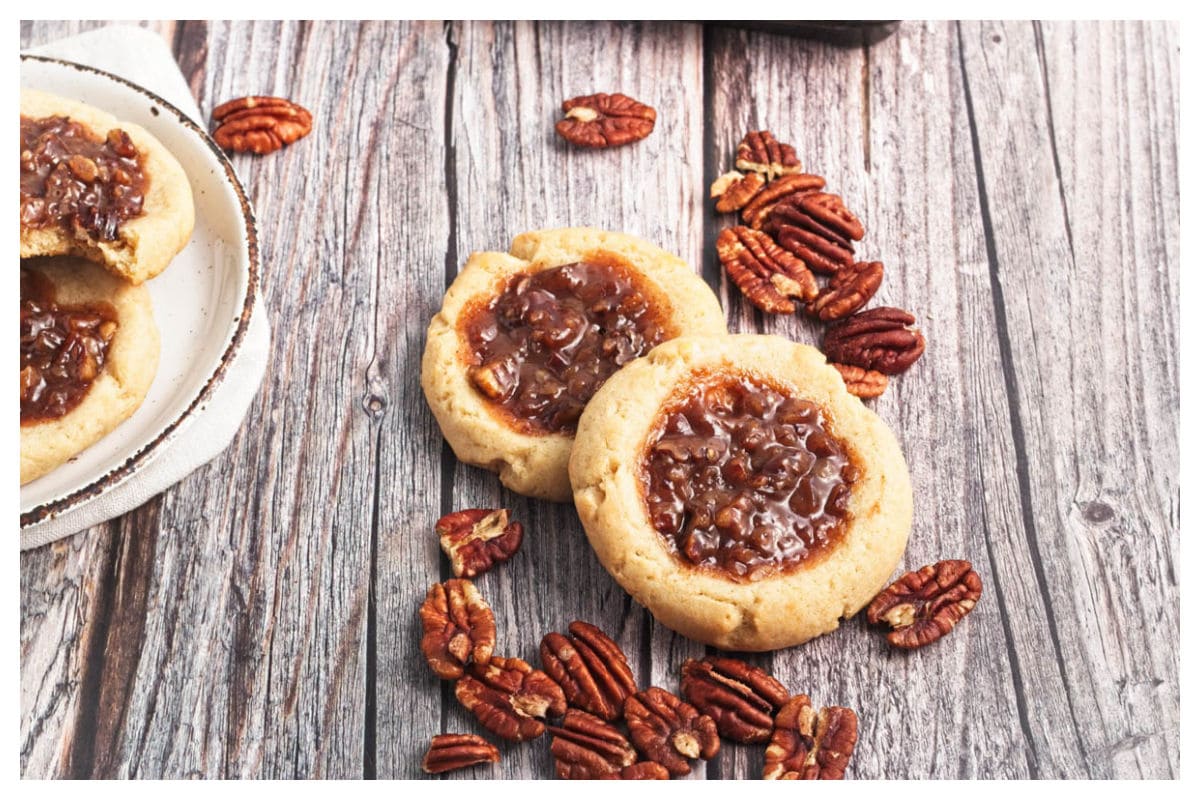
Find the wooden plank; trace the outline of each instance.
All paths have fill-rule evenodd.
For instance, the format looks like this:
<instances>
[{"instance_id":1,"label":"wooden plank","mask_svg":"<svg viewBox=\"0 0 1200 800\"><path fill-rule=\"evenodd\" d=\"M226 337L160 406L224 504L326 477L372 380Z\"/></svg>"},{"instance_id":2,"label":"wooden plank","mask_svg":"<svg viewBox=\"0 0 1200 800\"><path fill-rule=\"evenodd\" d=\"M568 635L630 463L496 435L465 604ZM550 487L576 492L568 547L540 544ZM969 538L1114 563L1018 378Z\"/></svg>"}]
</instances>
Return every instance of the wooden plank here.
<instances>
[{"instance_id":1,"label":"wooden plank","mask_svg":"<svg viewBox=\"0 0 1200 800\"><path fill-rule=\"evenodd\" d=\"M1021 526L1032 564L1011 576L1036 589L1051 647L1018 653L1024 667L1047 666L1027 701L1038 702L1036 774L1171 778L1178 765L1178 592L1173 563L1177 542L1178 452L1176 440L1178 397L1173 330L1177 330L1175 295L1165 291L1177 281L1177 204L1160 198L1177 194L1173 152L1164 159L1157 138L1174 141L1173 89L1147 75L1145 36L1155 36L1173 53L1174 27L1088 26L1081 31L1046 25L1040 59L1038 30L1030 23L960 25L963 64L983 200L983 213L1011 414L1010 427L1020 457ZM1157 68L1176 75L1176 61L1169 55Z\"/></svg>"}]
</instances>

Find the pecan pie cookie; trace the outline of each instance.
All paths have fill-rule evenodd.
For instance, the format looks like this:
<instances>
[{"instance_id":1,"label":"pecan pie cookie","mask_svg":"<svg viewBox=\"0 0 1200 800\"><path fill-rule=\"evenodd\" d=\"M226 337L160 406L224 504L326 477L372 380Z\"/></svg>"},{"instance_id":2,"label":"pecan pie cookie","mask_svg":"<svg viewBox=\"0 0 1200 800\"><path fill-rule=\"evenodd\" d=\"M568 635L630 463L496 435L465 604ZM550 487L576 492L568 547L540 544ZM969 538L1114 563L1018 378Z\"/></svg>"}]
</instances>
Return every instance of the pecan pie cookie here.
<instances>
[{"instance_id":1,"label":"pecan pie cookie","mask_svg":"<svg viewBox=\"0 0 1200 800\"><path fill-rule=\"evenodd\" d=\"M144 399L158 367L159 339L147 288L127 284L91 262L73 257L22 260L20 332L21 372L21 484L44 475L98 441L134 413Z\"/></svg>"},{"instance_id":2,"label":"pecan pie cookie","mask_svg":"<svg viewBox=\"0 0 1200 800\"><path fill-rule=\"evenodd\" d=\"M577 421L595 391L613 372L662 342L684 334L724 334L724 316L712 292L684 261L633 236L584 228L528 232L515 237L509 253L474 252L445 295L443 306L429 326L420 379L427 399L444 435L460 460L498 472L504 485L524 495L564 502L572 497L566 470Z\"/></svg>"},{"instance_id":3,"label":"pecan pie cookie","mask_svg":"<svg viewBox=\"0 0 1200 800\"><path fill-rule=\"evenodd\" d=\"M740 335L719 337L682 337L661 345L615 374L597 393L580 420L569 468L576 506L592 546L613 577L664 624L696 640L725 649L757 651L793 646L830 630L865 606L886 582L903 553L911 524L912 498L907 466L891 430L846 389L840 376L816 349L771 336Z\"/></svg>"},{"instance_id":4,"label":"pecan pie cookie","mask_svg":"<svg viewBox=\"0 0 1200 800\"><path fill-rule=\"evenodd\" d=\"M136 285L160 273L189 240L194 226L193 198L186 174L172 155L147 131L85 104L25 88L21 93L21 195L20 257L72 254L100 263L116 275Z\"/></svg>"}]
</instances>

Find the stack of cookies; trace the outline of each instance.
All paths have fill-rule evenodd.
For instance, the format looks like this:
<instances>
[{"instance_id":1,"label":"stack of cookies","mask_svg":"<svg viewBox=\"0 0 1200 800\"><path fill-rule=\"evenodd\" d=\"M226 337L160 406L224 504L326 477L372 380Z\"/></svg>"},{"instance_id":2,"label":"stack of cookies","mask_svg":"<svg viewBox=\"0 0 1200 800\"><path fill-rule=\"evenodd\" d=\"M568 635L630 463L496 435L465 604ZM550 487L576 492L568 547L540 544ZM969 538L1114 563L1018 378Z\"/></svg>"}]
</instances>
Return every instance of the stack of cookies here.
<instances>
[{"instance_id":1,"label":"stack of cookies","mask_svg":"<svg viewBox=\"0 0 1200 800\"><path fill-rule=\"evenodd\" d=\"M187 177L177 160L148 132L83 103L32 90L21 91L21 191L20 195L21 323L21 484L46 474L107 435L141 405L158 369L159 339L149 294L143 283L162 272L190 239L194 222L193 200Z\"/></svg>"}]
</instances>

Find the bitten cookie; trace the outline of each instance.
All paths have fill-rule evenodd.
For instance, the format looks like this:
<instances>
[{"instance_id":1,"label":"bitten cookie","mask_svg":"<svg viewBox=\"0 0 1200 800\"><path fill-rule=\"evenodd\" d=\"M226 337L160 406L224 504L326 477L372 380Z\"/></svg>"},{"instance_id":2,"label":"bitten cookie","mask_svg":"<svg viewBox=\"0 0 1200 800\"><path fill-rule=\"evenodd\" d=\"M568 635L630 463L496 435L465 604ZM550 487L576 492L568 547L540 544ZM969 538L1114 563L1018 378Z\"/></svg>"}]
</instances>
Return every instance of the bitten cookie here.
<instances>
[{"instance_id":1,"label":"bitten cookie","mask_svg":"<svg viewBox=\"0 0 1200 800\"><path fill-rule=\"evenodd\" d=\"M576 506L591 544L608 572L663 624L691 638L723 649L758 651L793 646L828 631L863 607L884 585L903 554L911 525L912 499L908 470L895 437L882 421L846 390L841 378L818 350L777 337L741 335L718 337L682 337L666 343L621 369L599 390L582 415L569 468Z\"/></svg>"},{"instance_id":2,"label":"bitten cookie","mask_svg":"<svg viewBox=\"0 0 1200 800\"><path fill-rule=\"evenodd\" d=\"M516 236L509 253L474 252L445 295L442 307L429 326L420 379L427 399L445 437L460 460L500 473L501 483L519 493L566 503L571 497L567 465L578 417L598 387L617 369L662 342L683 334L724 334L724 316L712 291L681 259L633 236L584 228L536 231Z\"/></svg>"},{"instance_id":3,"label":"bitten cookie","mask_svg":"<svg viewBox=\"0 0 1200 800\"><path fill-rule=\"evenodd\" d=\"M159 274L188 241L194 226L193 198L186 174L174 157L145 129L82 103L24 88L21 93L21 207L20 256L25 257L71 254L102 264L114 274L136 285Z\"/></svg>"},{"instance_id":4,"label":"bitten cookie","mask_svg":"<svg viewBox=\"0 0 1200 800\"><path fill-rule=\"evenodd\" d=\"M44 475L107 435L140 406L156 374L160 342L147 289L127 284L93 263L73 257L25 260L21 267L21 484Z\"/></svg>"}]
</instances>

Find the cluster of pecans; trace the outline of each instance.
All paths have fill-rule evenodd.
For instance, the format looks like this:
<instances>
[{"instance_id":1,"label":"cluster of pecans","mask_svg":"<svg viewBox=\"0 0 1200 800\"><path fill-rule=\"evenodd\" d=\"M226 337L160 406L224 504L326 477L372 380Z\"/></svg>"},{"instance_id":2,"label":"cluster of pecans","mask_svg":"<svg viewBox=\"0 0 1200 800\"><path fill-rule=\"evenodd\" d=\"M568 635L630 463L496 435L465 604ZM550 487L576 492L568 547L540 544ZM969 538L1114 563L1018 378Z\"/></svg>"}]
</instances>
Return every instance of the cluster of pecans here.
<instances>
[{"instance_id":1,"label":"cluster of pecans","mask_svg":"<svg viewBox=\"0 0 1200 800\"><path fill-rule=\"evenodd\" d=\"M738 146L734 170L719 176L709 190L719 213L740 212L743 223L722 230L716 241L717 254L729 277L752 304L768 314L793 314L799 305L810 315L830 325L821 346L832 364L841 374L850 392L862 398L878 397L886 389L888 378L909 368L924 352L925 340L910 313L886 306L863 311L883 283L883 263L856 260L854 244L866 234L863 225L838 195L826 192L824 177L805 173L792 145L779 142L769 130L748 133ZM830 277L822 289L814 273Z\"/></svg>"},{"instance_id":2,"label":"cluster of pecans","mask_svg":"<svg viewBox=\"0 0 1200 800\"><path fill-rule=\"evenodd\" d=\"M766 671L738 659L718 655L684 661L678 695L657 686L639 690L628 659L618 643L592 624L577 620L569 624L567 633L547 632L539 646L542 670L519 658L495 655L496 627L492 610L470 579L459 577L431 586L419 612L423 633L420 650L438 678L455 681L455 696L489 734L509 742L525 742L548 734L557 776L566 779L662 779L689 774L694 760L715 758L724 739L744 744L765 745L763 779L842 779L857 740L857 715L842 707L815 708L806 694L793 695ZM966 561L944 561L905 575L882 592L868 607L868 621L892 625L888 639L894 646L910 649L929 644L949 632L974 606L982 591L979 578ZM435 527L456 575L477 575L511 557L521 543L522 528L505 509L469 509L444 516ZM500 749L478 734L447 733L434 737L421 765L426 772L434 774L500 760Z\"/></svg>"}]
</instances>

